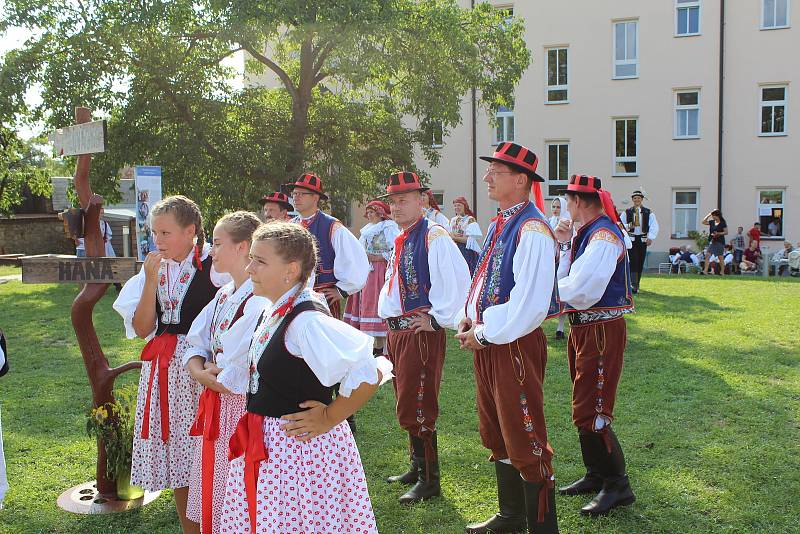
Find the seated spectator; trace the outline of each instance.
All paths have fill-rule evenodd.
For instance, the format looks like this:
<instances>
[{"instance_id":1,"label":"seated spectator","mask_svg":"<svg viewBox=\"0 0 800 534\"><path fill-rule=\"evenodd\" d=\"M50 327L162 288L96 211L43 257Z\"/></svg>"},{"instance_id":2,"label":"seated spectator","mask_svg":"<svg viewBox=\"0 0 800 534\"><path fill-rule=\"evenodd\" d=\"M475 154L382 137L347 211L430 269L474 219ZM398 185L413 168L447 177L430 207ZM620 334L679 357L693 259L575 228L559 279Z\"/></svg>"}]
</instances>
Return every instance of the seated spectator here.
<instances>
[{"instance_id":1,"label":"seated spectator","mask_svg":"<svg viewBox=\"0 0 800 534\"><path fill-rule=\"evenodd\" d=\"M740 270L743 272L750 272L758 270L758 263L761 258L761 253L757 245L758 241L752 240L748 248L744 252L744 257L740 265Z\"/></svg>"},{"instance_id":2,"label":"seated spectator","mask_svg":"<svg viewBox=\"0 0 800 534\"><path fill-rule=\"evenodd\" d=\"M789 258L789 254L794 250L789 240L784 243L784 248L773 255L772 260L775 265L775 269L777 269L776 275L781 276L783 273L788 271L788 266L786 262Z\"/></svg>"},{"instance_id":3,"label":"seated spectator","mask_svg":"<svg viewBox=\"0 0 800 534\"><path fill-rule=\"evenodd\" d=\"M674 267L673 272L679 272L679 265L688 265L690 264L700 268L700 262L697 254L694 254L686 245L682 245L677 252L669 257Z\"/></svg>"},{"instance_id":4,"label":"seated spectator","mask_svg":"<svg viewBox=\"0 0 800 534\"><path fill-rule=\"evenodd\" d=\"M733 247L730 243L725 246L723 258L723 267L727 273L733 273L734 269L733 265L734 255Z\"/></svg>"},{"instance_id":5,"label":"seated spectator","mask_svg":"<svg viewBox=\"0 0 800 534\"><path fill-rule=\"evenodd\" d=\"M788 264L791 276L796 277L800 276L800 242L798 242L797 247L793 251L789 253L788 258L789 261Z\"/></svg>"},{"instance_id":6,"label":"seated spectator","mask_svg":"<svg viewBox=\"0 0 800 534\"><path fill-rule=\"evenodd\" d=\"M744 251L747 247L745 243L745 237L743 233L743 227L739 226L737 233L730 241L733 247L733 266L735 270L738 269L738 265L740 264L743 257Z\"/></svg>"}]
</instances>

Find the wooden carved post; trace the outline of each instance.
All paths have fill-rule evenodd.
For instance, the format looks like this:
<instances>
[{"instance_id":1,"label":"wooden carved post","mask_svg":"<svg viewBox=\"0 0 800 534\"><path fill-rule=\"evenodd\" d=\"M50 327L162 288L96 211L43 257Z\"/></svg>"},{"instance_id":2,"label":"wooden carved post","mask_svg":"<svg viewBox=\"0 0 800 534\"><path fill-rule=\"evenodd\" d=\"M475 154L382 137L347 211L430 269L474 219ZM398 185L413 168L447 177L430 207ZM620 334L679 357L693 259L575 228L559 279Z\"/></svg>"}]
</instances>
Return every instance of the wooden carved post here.
<instances>
[{"instance_id":1,"label":"wooden carved post","mask_svg":"<svg viewBox=\"0 0 800 534\"><path fill-rule=\"evenodd\" d=\"M110 368L109 363L101 348L93 323L93 310L96 304L104 295L109 284L105 283L87 283L74 300L71 311L71 318L92 390L93 402L95 407L114 401L113 392L114 381L122 372L141 367L141 361L134 361L115 368ZM87 257L104 257L105 247L100 230L99 219L103 198L92 193L89 181L89 174L92 152L103 151L84 147L77 152L77 166L74 181L74 185L82 208L84 208L85 248ZM100 496L107 498L116 498L116 482L108 478L106 472L106 457L104 445L98 438L98 450L96 470L97 490ZM74 110L77 125L89 123L91 119L91 112L88 108L78 107Z\"/></svg>"}]
</instances>

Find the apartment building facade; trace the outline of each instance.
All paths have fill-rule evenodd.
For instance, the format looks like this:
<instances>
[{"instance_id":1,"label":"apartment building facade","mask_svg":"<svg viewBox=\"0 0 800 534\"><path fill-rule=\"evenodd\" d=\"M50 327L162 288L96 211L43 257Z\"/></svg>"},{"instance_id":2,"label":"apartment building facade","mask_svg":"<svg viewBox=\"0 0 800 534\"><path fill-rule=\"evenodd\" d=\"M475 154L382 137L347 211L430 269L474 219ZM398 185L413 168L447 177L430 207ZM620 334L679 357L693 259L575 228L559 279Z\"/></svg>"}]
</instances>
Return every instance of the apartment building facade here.
<instances>
[{"instance_id":1,"label":"apartment building facade","mask_svg":"<svg viewBox=\"0 0 800 534\"><path fill-rule=\"evenodd\" d=\"M417 164L431 174L431 185L448 215L452 215L452 200L459 195L473 200L483 229L496 211L496 204L488 199L482 178L486 164L475 157L489 153L497 142L508 139L531 147L540 157L539 171L548 181L543 185L546 198L556 196L572 173L600 175L621 211L631 205L630 192L642 188L660 223L660 234L651 250L650 266L671 247L692 243L687 233L705 228L700 221L711 210L720 206L734 235L737 225L749 229L758 219L765 233L771 224L776 243L764 243L769 248L780 249L783 240L800 241L800 181L793 170L800 152L800 111L793 112L793 104L800 101L800 63L794 55L800 48L800 33L792 25L792 0L668 0L562 1L519 0L515 3L494 0L495 6L525 20L527 45L533 52L533 61L517 86L514 109L501 110L494 121L480 111L473 116L470 94L462 103L462 124L441 139L441 163L430 169L420 157ZM461 0L462 7L469 7L471 0Z\"/></svg>"}]
</instances>

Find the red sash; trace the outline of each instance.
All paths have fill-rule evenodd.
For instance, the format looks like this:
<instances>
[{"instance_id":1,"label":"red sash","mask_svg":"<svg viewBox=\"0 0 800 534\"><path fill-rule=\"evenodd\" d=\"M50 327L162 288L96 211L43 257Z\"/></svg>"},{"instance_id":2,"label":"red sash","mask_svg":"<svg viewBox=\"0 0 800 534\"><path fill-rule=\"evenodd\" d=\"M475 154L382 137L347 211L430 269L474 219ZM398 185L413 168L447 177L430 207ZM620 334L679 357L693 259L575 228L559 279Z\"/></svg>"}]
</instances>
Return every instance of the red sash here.
<instances>
[{"instance_id":1,"label":"red sash","mask_svg":"<svg viewBox=\"0 0 800 534\"><path fill-rule=\"evenodd\" d=\"M190 430L190 436L202 436L201 463L202 467L201 472L201 524L203 532L212 532L214 472L215 454L215 443L219 436L220 404L220 394L206 387L200 397L197 415L193 425Z\"/></svg>"},{"instance_id":2,"label":"red sash","mask_svg":"<svg viewBox=\"0 0 800 534\"><path fill-rule=\"evenodd\" d=\"M156 367L160 368L159 375L159 398L161 418L161 430L162 440L166 443L169 437L168 368L177 346L177 334L163 333L150 340L145 346L141 354L140 360L152 362L149 376L147 393L141 432L141 439L150 439L150 415L151 397Z\"/></svg>"},{"instance_id":3,"label":"red sash","mask_svg":"<svg viewBox=\"0 0 800 534\"><path fill-rule=\"evenodd\" d=\"M240 420L230 442L229 461L244 455L244 474L245 490L252 533L256 534L257 500L257 485L260 463L268 458L267 451L264 444L264 435L263 430L264 416L249 412L246 412Z\"/></svg>"}]
</instances>

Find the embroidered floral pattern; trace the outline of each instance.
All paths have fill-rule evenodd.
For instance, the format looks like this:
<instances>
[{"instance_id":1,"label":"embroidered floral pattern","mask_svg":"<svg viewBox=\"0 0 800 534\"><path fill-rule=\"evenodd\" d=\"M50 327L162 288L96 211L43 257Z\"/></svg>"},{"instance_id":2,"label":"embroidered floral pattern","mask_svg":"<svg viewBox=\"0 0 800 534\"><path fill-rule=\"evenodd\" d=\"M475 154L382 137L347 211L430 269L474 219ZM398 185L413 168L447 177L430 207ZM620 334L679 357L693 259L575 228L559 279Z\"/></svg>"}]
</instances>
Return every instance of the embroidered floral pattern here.
<instances>
[{"instance_id":1,"label":"embroidered floral pattern","mask_svg":"<svg viewBox=\"0 0 800 534\"><path fill-rule=\"evenodd\" d=\"M370 254L381 255L390 251L392 247L390 247L388 243L384 232L379 232L373 236L367 243L367 253Z\"/></svg>"},{"instance_id":2,"label":"embroidered floral pattern","mask_svg":"<svg viewBox=\"0 0 800 534\"><path fill-rule=\"evenodd\" d=\"M487 278L484 290L487 302L492 305L498 304L500 300L501 284L501 273L505 244L501 241L497 241L492 253L490 261L490 271Z\"/></svg>"},{"instance_id":3,"label":"embroidered floral pattern","mask_svg":"<svg viewBox=\"0 0 800 534\"><path fill-rule=\"evenodd\" d=\"M188 261L183 264L173 285L168 269L167 263L162 263L160 270L158 292L158 298L162 308L162 323L167 324L179 324L183 299L187 292L196 271L193 261Z\"/></svg>"},{"instance_id":4,"label":"embroidered floral pattern","mask_svg":"<svg viewBox=\"0 0 800 534\"><path fill-rule=\"evenodd\" d=\"M542 456L543 448L536 438L532 417L530 416L527 398L524 392L520 392L520 402L521 410L523 415L522 419L524 428L530 443L532 453L536 456Z\"/></svg>"},{"instance_id":5,"label":"embroidered floral pattern","mask_svg":"<svg viewBox=\"0 0 800 534\"><path fill-rule=\"evenodd\" d=\"M584 324L596 322L603 322L619 318L626 314L635 312L632 308L627 309L619 309L579 311L571 311L571 324Z\"/></svg>"},{"instance_id":6,"label":"embroidered floral pattern","mask_svg":"<svg viewBox=\"0 0 800 534\"><path fill-rule=\"evenodd\" d=\"M417 392L417 398L416 419L418 423L422 425L426 419L423 412L423 403L425 388L424 384L426 377L426 372L424 368L421 371L419 384Z\"/></svg>"},{"instance_id":7,"label":"embroidered floral pattern","mask_svg":"<svg viewBox=\"0 0 800 534\"><path fill-rule=\"evenodd\" d=\"M401 282L400 287L402 300L419 298L419 292L420 286L417 273L413 261L413 247L406 245L402 251L399 266Z\"/></svg>"}]
</instances>

